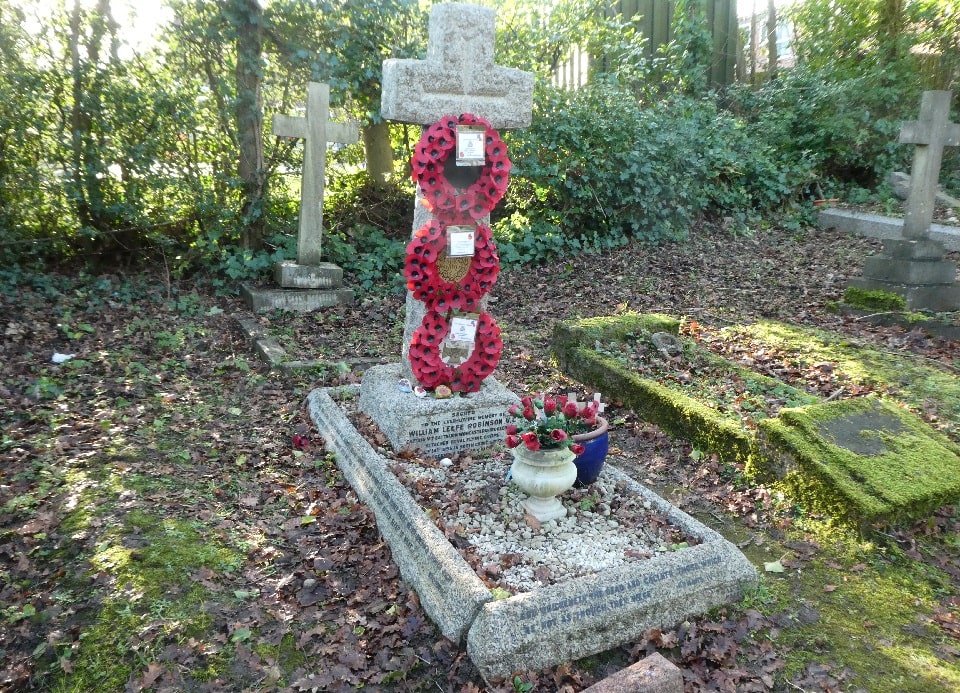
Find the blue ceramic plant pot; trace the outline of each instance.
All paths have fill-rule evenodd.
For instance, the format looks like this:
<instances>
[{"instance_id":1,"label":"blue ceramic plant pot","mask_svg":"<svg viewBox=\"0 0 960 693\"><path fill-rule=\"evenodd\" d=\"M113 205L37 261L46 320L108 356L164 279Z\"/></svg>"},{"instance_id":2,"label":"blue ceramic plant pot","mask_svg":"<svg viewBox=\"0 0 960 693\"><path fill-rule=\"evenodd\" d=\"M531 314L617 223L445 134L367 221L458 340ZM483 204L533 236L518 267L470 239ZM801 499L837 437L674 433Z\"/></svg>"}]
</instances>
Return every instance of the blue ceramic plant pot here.
<instances>
[{"instance_id":1,"label":"blue ceramic plant pot","mask_svg":"<svg viewBox=\"0 0 960 693\"><path fill-rule=\"evenodd\" d=\"M598 427L590 432L573 436L573 441L585 445L585 451L574 459L574 463L577 468L576 486L586 486L596 481L602 469L609 448L608 427L608 421L603 417L597 416Z\"/></svg>"}]
</instances>

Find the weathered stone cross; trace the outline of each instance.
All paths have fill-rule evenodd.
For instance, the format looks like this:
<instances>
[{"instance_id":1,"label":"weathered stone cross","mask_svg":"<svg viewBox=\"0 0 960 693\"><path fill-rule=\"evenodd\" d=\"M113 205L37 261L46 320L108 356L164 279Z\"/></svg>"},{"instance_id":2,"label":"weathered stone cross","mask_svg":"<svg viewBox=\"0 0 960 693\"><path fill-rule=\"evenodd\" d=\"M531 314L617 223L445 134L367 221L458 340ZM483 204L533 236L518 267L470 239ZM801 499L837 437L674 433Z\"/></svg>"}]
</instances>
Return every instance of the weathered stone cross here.
<instances>
[{"instance_id":1,"label":"weathered stone cross","mask_svg":"<svg viewBox=\"0 0 960 693\"><path fill-rule=\"evenodd\" d=\"M910 240L924 239L928 237L933 215L937 191L939 173L944 148L950 146L960 146L960 125L949 121L951 91L925 91L922 97L920 113L918 121L902 123L899 142L916 145L911 174L911 179L903 230L904 238Z\"/></svg>"},{"instance_id":2,"label":"weathered stone cross","mask_svg":"<svg viewBox=\"0 0 960 693\"><path fill-rule=\"evenodd\" d=\"M276 114L273 118L273 134L277 136L301 138L305 140L301 186L301 208L299 218L298 245L298 263L302 265L319 265L321 261L321 252L326 149L328 142L350 144L359 141L357 123L343 123L329 121L329 88L327 84L310 82L308 86L305 117L299 117Z\"/></svg>"},{"instance_id":3,"label":"weathered stone cross","mask_svg":"<svg viewBox=\"0 0 960 693\"><path fill-rule=\"evenodd\" d=\"M389 59L383 64L381 113L384 119L419 124L429 124L448 114L457 115L469 113L485 118L497 129L527 127L531 122L533 87L533 75L514 68L494 65L495 13L494 9L462 3L445 3L432 6L429 22L427 56L425 60L407 59Z\"/></svg>"},{"instance_id":4,"label":"weathered stone cross","mask_svg":"<svg viewBox=\"0 0 960 693\"><path fill-rule=\"evenodd\" d=\"M495 11L491 8L463 3L444 3L431 7L426 60L389 59L383 65L381 113L384 119L426 125L439 120L442 116L469 113L485 118L496 129L525 127L531 123L534 78L530 72L494 65ZM402 352L402 366L406 375L411 378L407 353L412 335L423 319L426 307L408 292L406 319ZM418 187L414 211L413 232L433 217L421 203L421 195Z\"/></svg>"}]
</instances>

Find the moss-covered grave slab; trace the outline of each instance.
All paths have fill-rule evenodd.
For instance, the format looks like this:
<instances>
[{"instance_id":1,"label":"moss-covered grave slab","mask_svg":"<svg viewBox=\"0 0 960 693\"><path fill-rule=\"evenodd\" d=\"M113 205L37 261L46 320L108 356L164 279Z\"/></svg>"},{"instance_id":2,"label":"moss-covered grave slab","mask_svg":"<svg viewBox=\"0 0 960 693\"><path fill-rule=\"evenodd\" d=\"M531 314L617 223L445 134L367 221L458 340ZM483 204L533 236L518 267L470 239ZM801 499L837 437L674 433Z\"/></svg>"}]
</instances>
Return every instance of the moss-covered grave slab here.
<instances>
[{"instance_id":1,"label":"moss-covered grave slab","mask_svg":"<svg viewBox=\"0 0 960 693\"><path fill-rule=\"evenodd\" d=\"M794 496L802 498L809 506L837 517L865 522L907 520L929 515L940 506L960 498L960 448L905 409L875 397L867 397L782 410L778 418L761 421L759 437L763 451L760 473L780 480Z\"/></svg>"},{"instance_id":2,"label":"moss-covered grave slab","mask_svg":"<svg viewBox=\"0 0 960 693\"><path fill-rule=\"evenodd\" d=\"M776 484L811 507L845 521L860 523L902 521L927 516L941 505L960 499L960 448L904 408L874 397L823 403L807 393L796 392L796 400L804 405L787 407L769 418L760 418L751 425L684 394L676 384L670 386L639 374L621 361L603 352L611 341L650 340L657 331L679 334L679 321L668 316L632 314L557 324L551 346L562 370L571 377L606 392L616 393L616 399L670 434L689 441L698 448L718 454L726 463L742 463L748 479ZM793 388L712 354L708 356L735 378L768 387L775 383L782 392ZM869 368L878 358L871 351L859 366ZM860 377L874 379L870 374L859 373L851 362L846 369ZM685 357L690 357L698 347L685 341Z\"/></svg>"},{"instance_id":3,"label":"moss-covered grave slab","mask_svg":"<svg viewBox=\"0 0 960 693\"><path fill-rule=\"evenodd\" d=\"M640 414L645 420L656 424L669 434L689 440L697 448L717 453L725 461L742 463L749 466L757 451L755 436L738 418L727 415L685 394L676 388L639 375L620 362L598 350L602 345L627 339L653 342L652 336L660 332L677 335L681 321L666 315L629 313L610 317L600 317L556 324L552 337L551 348L563 372L604 392L616 393L616 399ZM741 378L769 384L772 379L749 371L726 360L701 352L705 356L718 363ZM684 340L684 350L688 352L697 348Z\"/></svg>"}]
</instances>

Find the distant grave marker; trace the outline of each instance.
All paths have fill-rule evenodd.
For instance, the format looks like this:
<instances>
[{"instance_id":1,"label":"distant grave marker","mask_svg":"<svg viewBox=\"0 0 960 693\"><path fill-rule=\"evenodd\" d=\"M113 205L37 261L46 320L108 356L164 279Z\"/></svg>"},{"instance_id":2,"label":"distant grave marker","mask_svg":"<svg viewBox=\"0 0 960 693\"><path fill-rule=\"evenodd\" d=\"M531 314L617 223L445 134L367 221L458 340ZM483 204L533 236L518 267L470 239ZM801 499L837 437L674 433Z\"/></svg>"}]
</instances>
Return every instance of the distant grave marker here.
<instances>
[{"instance_id":1,"label":"distant grave marker","mask_svg":"<svg viewBox=\"0 0 960 693\"><path fill-rule=\"evenodd\" d=\"M919 118L915 121L903 123L899 142L915 145L911 180L901 238L884 240L884 251L882 255L867 258L864 265L863 276L852 280L849 285L862 289L885 291L903 296L909 309L942 312L960 310L960 286L956 282L956 266L945 258L944 243L931 239L930 231L938 188L938 179L944 148L960 145L960 125L949 121L951 91L928 91L923 94ZM842 218L828 212L821 217L821 223L843 228L847 225Z\"/></svg>"},{"instance_id":2,"label":"distant grave marker","mask_svg":"<svg viewBox=\"0 0 960 693\"><path fill-rule=\"evenodd\" d=\"M299 218L298 245L298 263L304 265L317 265L322 262L323 200L325 185L326 150L328 143L352 144L359 141L358 125L352 122L344 123L329 120L329 85L312 82L308 84L305 116L301 116L274 114L272 133L277 136L304 139L303 169L301 181L301 206Z\"/></svg>"},{"instance_id":3,"label":"distant grave marker","mask_svg":"<svg viewBox=\"0 0 960 693\"><path fill-rule=\"evenodd\" d=\"M325 181L326 150L329 143L351 144L359 141L358 124L336 122L329 119L329 88L326 84L310 82L307 89L305 116L273 115L273 135L304 139L304 148L298 233L297 260L278 262L274 269L274 276L281 289L259 289L243 286L245 297L255 312L279 309L306 311L353 301L353 291L342 288L343 271L339 266L322 260L323 208Z\"/></svg>"}]
</instances>

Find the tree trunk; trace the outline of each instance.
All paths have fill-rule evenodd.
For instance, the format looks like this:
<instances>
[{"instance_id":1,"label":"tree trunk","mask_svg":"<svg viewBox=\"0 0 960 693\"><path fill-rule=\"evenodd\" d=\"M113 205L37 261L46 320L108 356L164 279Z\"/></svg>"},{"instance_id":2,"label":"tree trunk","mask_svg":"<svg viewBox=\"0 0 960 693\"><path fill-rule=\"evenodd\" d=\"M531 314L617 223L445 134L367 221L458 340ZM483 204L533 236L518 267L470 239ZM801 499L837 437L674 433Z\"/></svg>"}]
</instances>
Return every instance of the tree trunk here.
<instances>
[{"instance_id":1,"label":"tree trunk","mask_svg":"<svg viewBox=\"0 0 960 693\"><path fill-rule=\"evenodd\" d=\"M362 137L364 148L367 171L372 181L377 185L385 184L393 172L393 153L390 135L389 124L384 120L379 123L366 125L362 129Z\"/></svg>"},{"instance_id":2,"label":"tree trunk","mask_svg":"<svg viewBox=\"0 0 960 693\"><path fill-rule=\"evenodd\" d=\"M236 111L239 151L238 173L241 183L242 198L241 217L243 225L241 229L241 243L244 248L257 250L262 247L265 227L264 202L266 191L262 129L262 101L261 94L263 39L262 25L263 13L258 0L234 0L232 10L237 36L237 57L236 74L237 90Z\"/></svg>"},{"instance_id":3,"label":"tree trunk","mask_svg":"<svg viewBox=\"0 0 960 693\"><path fill-rule=\"evenodd\" d=\"M768 20L767 24L768 52L768 79L774 79L777 73L778 63L777 34L777 16L775 0L769 0L768 5Z\"/></svg>"},{"instance_id":4,"label":"tree trunk","mask_svg":"<svg viewBox=\"0 0 960 693\"><path fill-rule=\"evenodd\" d=\"M899 56L900 51L899 40L903 22L903 0L884 0L879 7L877 34L878 42L883 48L886 60L893 63Z\"/></svg>"}]
</instances>

